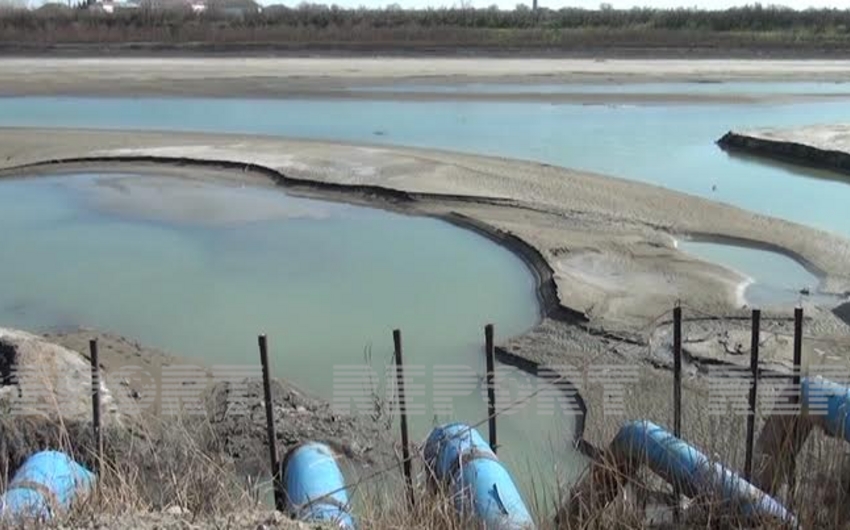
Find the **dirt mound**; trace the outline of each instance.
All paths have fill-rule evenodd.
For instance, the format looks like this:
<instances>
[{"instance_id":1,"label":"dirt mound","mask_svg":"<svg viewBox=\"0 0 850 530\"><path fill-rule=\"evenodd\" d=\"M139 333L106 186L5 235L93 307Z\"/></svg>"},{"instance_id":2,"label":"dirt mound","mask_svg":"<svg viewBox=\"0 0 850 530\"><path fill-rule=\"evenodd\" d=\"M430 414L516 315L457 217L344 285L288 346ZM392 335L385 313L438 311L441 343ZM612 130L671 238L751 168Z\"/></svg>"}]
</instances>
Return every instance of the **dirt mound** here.
<instances>
[{"instance_id":1,"label":"dirt mound","mask_svg":"<svg viewBox=\"0 0 850 530\"><path fill-rule=\"evenodd\" d=\"M4 388L0 396L0 410L18 417L41 417L68 420L90 420L92 415L91 376L91 364L76 352L32 334L23 331L0 328L0 388ZM112 392L101 379L100 390L104 425L115 423L120 425L122 420Z\"/></svg>"},{"instance_id":2,"label":"dirt mound","mask_svg":"<svg viewBox=\"0 0 850 530\"><path fill-rule=\"evenodd\" d=\"M132 407L146 397L144 392L135 391L134 382L113 376L128 359L161 368L178 359L121 337L86 330L43 338L25 332L0 328L0 411L0 480L9 478L31 453L45 449L61 449L92 470L96 467L96 453L91 421L90 364L82 352L92 337L97 339L103 350L101 391L104 405L104 457L119 475L135 477L135 488L148 507L166 508L170 499L161 477L191 477L200 467L209 468L214 461L229 491L269 473L264 393L261 378L251 377L215 383L203 394L200 409L173 414L138 413ZM396 461L388 412L381 410L372 415L347 415L338 413L326 402L305 394L288 381L272 380L272 393L279 455L282 459L288 449L305 441L322 441L335 449L353 472L388 466ZM115 396L103 381L118 380ZM195 505L202 506L209 501L199 495ZM195 481L202 483L208 478L202 473Z\"/></svg>"},{"instance_id":3,"label":"dirt mound","mask_svg":"<svg viewBox=\"0 0 850 530\"><path fill-rule=\"evenodd\" d=\"M365 415L343 415L335 412L328 403L308 396L282 381L274 380L272 384L272 397L278 445L281 459L288 449L304 441L317 441L327 443L351 463L359 467L388 464L394 457L391 435L387 424ZM240 469L253 474L268 469L268 457L265 410L262 382L257 379L249 379L246 388L240 388L240 401L246 405L237 413L231 413L229 395L233 383L223 382L214 386L208 398L208 418L216 437L222 444L221 450L237 461Z\"/></svg>"}]
</instances>

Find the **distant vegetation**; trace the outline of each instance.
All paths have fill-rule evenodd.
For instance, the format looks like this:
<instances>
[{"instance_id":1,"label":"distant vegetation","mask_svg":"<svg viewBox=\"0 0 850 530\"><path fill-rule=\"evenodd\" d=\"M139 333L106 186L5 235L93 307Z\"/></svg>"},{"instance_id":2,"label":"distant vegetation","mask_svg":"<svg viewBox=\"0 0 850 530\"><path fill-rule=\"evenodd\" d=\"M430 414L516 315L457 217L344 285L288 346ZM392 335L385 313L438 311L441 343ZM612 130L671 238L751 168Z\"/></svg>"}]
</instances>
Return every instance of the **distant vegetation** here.
<instances>
[{"instance_id":1,"label":"distant vegetation","mask_svg":"<svg viewBox=\"0 0 850 530\"><path fill-rule=\"evenodd\" d=\"M442 51L545 51L577 53L605 50L680 50L708 53L724 51L795 53L850 52L850 10L812 10L802 11L757 5L720 11L636 9L616 10L603 5L597 10L531 8L522 4L512 11L467 8L406 10L394 5L383 9L345 9L305 3L297 7L271 6L258 10L250 0L238 0L234 5L224 0L211 3L205 12L194 12L189 4L148 0L133 9L117 9L112 13L52 4L36 10L0 9L0 45L6 49L37 48L67 45L120 45L215 48L324 49L415 52Z\"/></svg>"}]
</instances>

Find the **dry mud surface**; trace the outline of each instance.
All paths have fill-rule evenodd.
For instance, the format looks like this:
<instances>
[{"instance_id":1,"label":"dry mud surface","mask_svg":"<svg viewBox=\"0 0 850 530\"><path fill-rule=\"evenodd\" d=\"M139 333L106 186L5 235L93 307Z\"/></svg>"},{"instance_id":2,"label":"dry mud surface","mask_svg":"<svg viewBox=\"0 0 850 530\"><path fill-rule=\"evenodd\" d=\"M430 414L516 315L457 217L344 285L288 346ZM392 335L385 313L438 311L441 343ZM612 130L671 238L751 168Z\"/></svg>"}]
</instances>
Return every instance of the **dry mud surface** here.
<instances>
[{"instance_id":1,"label":"dry mud surface","mask_svg":"<svg viewBox=\"0 0 850 530\"><path fill-rule=\"evenodd\" d=\"M381 57L370 58L298 57L284 58L188 57L0 58L0 95L159 95L296 97L438 100L442 99L505 100L600 103L622 101L638 103L713 102L753 102L799 99L847 98L850 94L788 94L781 96L758 96L739 94L616 94L580 93L542 94L538 92L449 94L427 90L414 94L369 91L376 85L415 83L419 84L504 83L533 85L543 83L721 82L726 81L814 81L835 82L850 81L850 60L753 60L731 59L677 60L509 58L415 58Z\"/></svg>"},{"instance_id":2,"label":"dry mud surface","mask_svg":"<svg viewBox=\"0 0 850 530\"><path fill-rule=\"evenodd\" d=\"M429 150L324 143L251 136L108 131L0 129L0 174L26 176L77 168L118 167L195 178L204 175L267 186L271 181L286 186L290 193L369 205L419 215L433 215L478 231L520 254L537 274L546 317L533 330L500 346L503 359L534 369L538 362L582 369L585 376L573 376L589 407L585 435L591 442L604 445L624 419L642 417L669 424L672 391L669 338L670 312L677 300L684 304L690 341L684 427L693 441L707 443L719 431L715 421L737 421L737 418L705 416L706 384L701 375L718 362L745 365L749 356L734 344L747 318L737 299L737 287L743 279L722 267L690 258L674 249L675 237L691 234L759 243L792 254L822 276L822 289L838 294L850 290L850 242L824 232L658 187L534 163ZM847 325L826 309L811 306L807 308L807 357L836 359L845 363L850 356ZM614 365L633 367L636 375L617 414L604 413L608 403L602 383L586 376L588 368ZM764 347L763 354L780 369L787 368L787 341L776 340ZM765 314L773 334L790 334L790 310Z\"/></svg>"}]
</instances>

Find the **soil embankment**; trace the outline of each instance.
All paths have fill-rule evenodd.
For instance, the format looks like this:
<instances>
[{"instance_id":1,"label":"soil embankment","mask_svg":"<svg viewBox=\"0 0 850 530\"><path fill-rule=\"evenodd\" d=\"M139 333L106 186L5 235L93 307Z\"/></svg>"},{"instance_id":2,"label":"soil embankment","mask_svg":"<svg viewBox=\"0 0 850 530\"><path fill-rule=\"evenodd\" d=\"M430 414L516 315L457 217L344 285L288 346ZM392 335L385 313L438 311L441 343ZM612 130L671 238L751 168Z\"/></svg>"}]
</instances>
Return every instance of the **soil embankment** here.
<instances>
[{"instance_id":1,"label":"soil embankment","mask_svg":"<svg viewBox=\"0 0 850 530\"><path fill-rule=\"evenodd\" d=\"M717 141L718 145L727 151L741 153L814 168L824 169L850 175L850 124L833 124L831 125L816 125L791 129L765 129L746 131L730 131Z\"/></svg>"},{"instance_id":2,"label":"soil embankment","mask_svg":"<svg viewBox=\"0 0 850 530\"><path fill-rule=\"evenodd\" d=\"M170 354L118 335L90 330L70 330L46 335L46 340L61 346L88 361L88 344L90 339L97 339L100 364L106 381L115 394L119 413L138 418L154 417L161 421L191 405L192 393L180 405L180 410L164 402L163 393L168 387L163 377L171 367L194 368L198 376L190 381L200 388L196 394L203 406L203 418L215 433L219 446L225 454L237 462L239 471L249 476L264 473L267 468L266 421L259 363L254 374L237 375L224 382L207 371L202 360L189 359ZM387 465L395 456L387 426L368 417L341 414L333 410L330 404L312 396L289 381L274 378L271 385L280 455L306 438L327 443L356 466Z\"/></svg>"},{"instance_id":3,"label":"soil embankment","mask_svg":"<svg viewBox=\"0 0 850 530\"><path fill-rule=\"evenodd\" d=\"M200 461L212 469L219 464L221 477L202 476L204 484L231 484L237 499L241 481L257 483L270 473L263 388L260 377L233 373L226 381L212 375L204 367L117 335L89 330L73 330L40 336L17 330L0 328L0 463L0 484L11 479L11 475L33 451L48 448L64 450L93 470L97 465L91 432L92 408L89 340L97 340L101 372L101 394L105 459L127 473L123 478L136 497L132 500L159 511L180 500L178 495L163 495L159 488L192 483L184 476ZM331 445L354 478L394 466L396 453L390 432L390 411L376 411L373 416L341 414L324 401L314 398L284 380L272 380L271 390L279 455L308 439ZM167 382L168 367L180 368L185 377L178 390ZM179 481L164 470L173 466L180 467Z\"/></svg>"}]
</instances>

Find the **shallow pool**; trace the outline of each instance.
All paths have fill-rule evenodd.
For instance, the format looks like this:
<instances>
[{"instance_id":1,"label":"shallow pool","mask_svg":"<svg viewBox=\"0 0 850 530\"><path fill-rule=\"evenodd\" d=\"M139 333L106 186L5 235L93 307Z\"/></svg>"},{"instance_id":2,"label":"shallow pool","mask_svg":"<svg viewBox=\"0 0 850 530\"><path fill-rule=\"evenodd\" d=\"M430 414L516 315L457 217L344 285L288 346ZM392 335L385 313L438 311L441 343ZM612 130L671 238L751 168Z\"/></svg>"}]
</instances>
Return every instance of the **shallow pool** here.
<instances>
[{"instance_id":1,"label":"shallow pool","mask_svg":"<svg viewBox=\"0 0 850 530\"><path fill-rule=\"evenodd\" d=\"M818 293L819 278L795 260L779 253L736 245L689 241L681 241L677 244L679 249L698 258L716 262L739 273L744 279L741 288L742 302L754 307L790 307L805 300L834 305L839 302L840 297Z\"/></svg>"},{"instance_id":2,"label":"shallow pool","mask_svg":"<svg viewBox=\"0 0 850 530\"><path fill-rule=\"evenodd\" d=\"M98 173L0 180L0 235L5 255L0 262L0 322L4 325L37 331L76 326L112 331L208 365L258 364L256 334L268 333L274 372L318 396L355 411L357 396L385 395L385 370L393 352L392 329L402 329L407 371L412 380L407 390L414 441L425 437L434 422L455 419L471 423L486 418L486 393L483 388L483 326L494 323L498 338L521 334L539 319L534 276L517 256L481 236L437 219L401 215L380 210L287 196L280 188L257 188L152 175ZM499 366L501 405L526 397L531 405L498 420L502 456L516 467L535 469L536 473L521 473L521 481L539 481L540 470L551 470L556 463L565 469L582 460L571 449L574 419L556 408L553 415L539 415L532 392L544 383L509 367ZM374 387L344 387L343 380L353 364L374 368Z\"/></svg>"}]
</instances>

